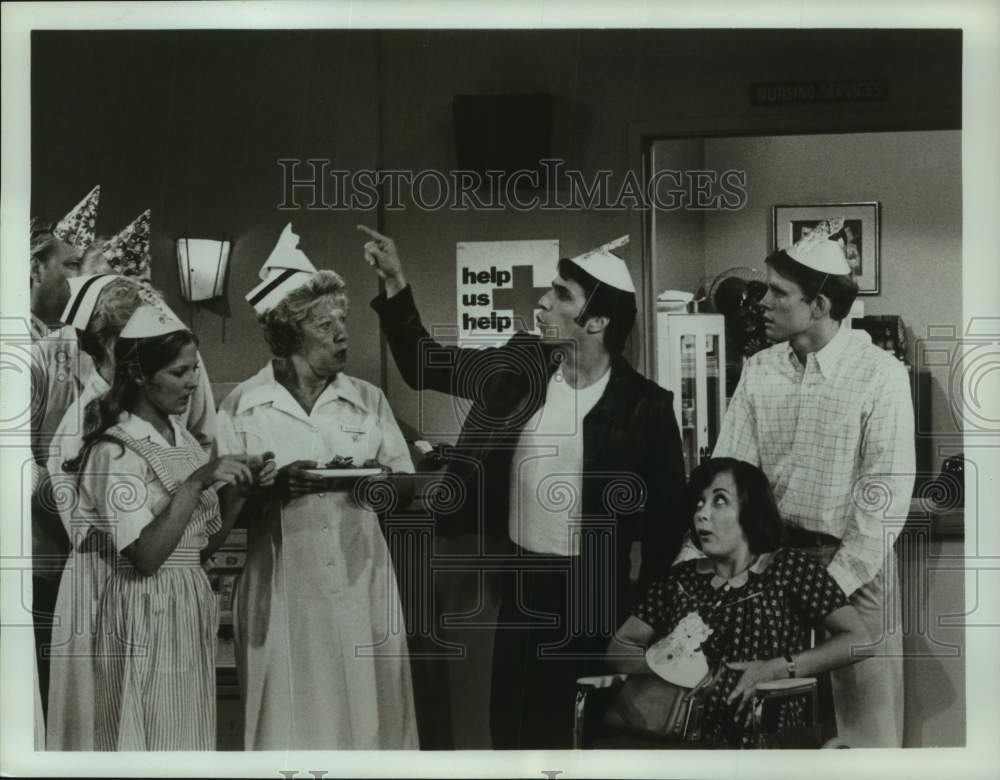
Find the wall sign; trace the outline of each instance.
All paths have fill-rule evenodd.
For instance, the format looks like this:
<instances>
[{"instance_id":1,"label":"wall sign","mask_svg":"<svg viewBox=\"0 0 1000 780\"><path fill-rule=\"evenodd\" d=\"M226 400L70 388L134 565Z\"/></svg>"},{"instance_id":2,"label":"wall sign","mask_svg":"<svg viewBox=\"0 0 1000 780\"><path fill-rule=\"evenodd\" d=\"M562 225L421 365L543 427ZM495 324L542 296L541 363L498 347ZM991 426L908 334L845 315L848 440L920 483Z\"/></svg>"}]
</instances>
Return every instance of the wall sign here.
<instances>
[{"instance_id":1,"label":"wall sign","mask_svg":"<svg viewBox=\"0 0 1000 780\"><path fill-rule=\"evenodd\" d=\"M549 288L556 273L559 256L558 240L527 240L529 241L463 242L457 245L456 282L459 343L464 346L480 347L505 343L518 329L536 333L535 313L538 300Z\"/></svg>"},{"instance_id":2,"label":"wall sign","mask_svg":"<svg viewBox=\"0 0 1000 780\"><path fill-rule=\"evenodd\" d=\"M778 106L846 102L875 102L888 100L888 79L875 78L852 80L825 80L801 82L789 82L755 83L750 86L750 106Z\"/></svg>"}]
</instances>

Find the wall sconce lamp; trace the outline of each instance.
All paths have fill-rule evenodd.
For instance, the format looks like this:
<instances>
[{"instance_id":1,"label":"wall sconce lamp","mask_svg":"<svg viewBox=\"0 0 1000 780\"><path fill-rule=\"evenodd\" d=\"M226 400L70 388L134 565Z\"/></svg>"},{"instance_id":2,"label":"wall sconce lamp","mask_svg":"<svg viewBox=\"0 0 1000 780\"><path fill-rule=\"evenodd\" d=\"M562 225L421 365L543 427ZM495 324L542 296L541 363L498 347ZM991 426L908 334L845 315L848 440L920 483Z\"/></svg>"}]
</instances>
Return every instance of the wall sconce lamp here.
<instances>
[{"instance_id":1,"label":"wall sconce lamp","mask_svg":"<svg viewBox=\"0 0 1000 780\"><path fill-rule=\"evenodd\" d=\"M183 237L176 240L176 248L181 294L186 301L193 302L208 300L221 296L224 292L225 278L231 246L231 241L225 240L200 239Z\"/></svg>"}]
</instances>

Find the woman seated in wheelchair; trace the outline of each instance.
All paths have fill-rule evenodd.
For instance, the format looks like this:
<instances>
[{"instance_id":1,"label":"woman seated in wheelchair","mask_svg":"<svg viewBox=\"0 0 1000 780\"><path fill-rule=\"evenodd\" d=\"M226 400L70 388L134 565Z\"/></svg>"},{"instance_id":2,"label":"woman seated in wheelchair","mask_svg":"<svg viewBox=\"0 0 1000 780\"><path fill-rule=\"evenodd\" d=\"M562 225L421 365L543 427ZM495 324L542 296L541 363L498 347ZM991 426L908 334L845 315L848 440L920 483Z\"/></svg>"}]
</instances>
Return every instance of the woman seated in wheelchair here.
<instances>
[{"instance_id":1,"label":"woman seated in wheelchair","mask_svg":"<svg viewBox=\"0 0 1000 780\"><path fill-rule=\"evenodd\" d=\"M692 517L691 538L705 556L676 564L653 584L615 635L608 648L608 660L618 671L636 675L655 675L683 687L702 683L701 743L721 747L755 747L751 727L753 693L759 684L795 676L807 677L856 661L850 650L868 643L868 635L859 615L822 563L798 549L782 547L783 525L767 478L755 465L729 458L708 460L691 474L686 493L686 506ZM776 717L780 731L796 727L804 718L803 701L790 699L782 703ZM810 629L823 626L828 639L810 649Z\"/></svg>"}]
</instances>

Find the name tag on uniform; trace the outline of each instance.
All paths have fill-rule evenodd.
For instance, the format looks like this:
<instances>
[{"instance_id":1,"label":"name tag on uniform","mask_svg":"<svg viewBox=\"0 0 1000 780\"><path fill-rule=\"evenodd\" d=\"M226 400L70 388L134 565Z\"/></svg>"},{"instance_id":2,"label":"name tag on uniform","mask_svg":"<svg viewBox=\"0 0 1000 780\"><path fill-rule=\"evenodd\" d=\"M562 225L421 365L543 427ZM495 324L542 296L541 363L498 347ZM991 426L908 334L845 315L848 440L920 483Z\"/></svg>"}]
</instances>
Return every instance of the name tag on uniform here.
<instances>
[{"instance_id":1,"label":"name tag on uniform","mask_svg":"<svg viewBox=\"0 0 1000 780\"><path fill-rule=\"evenodd\" d=\"M353 426L345 424L341 424L341 430L346 433L359 434L364 433L366 429L364 426Z\"/></svg>"}]
</instances>

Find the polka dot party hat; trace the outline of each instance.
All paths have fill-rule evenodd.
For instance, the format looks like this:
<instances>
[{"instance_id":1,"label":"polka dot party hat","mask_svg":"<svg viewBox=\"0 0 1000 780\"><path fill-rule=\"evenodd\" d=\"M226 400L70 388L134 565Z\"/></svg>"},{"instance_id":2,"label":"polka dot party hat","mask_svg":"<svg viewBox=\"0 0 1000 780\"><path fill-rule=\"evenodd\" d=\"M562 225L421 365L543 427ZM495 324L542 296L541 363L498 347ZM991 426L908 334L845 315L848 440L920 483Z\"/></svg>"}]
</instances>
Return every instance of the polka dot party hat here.
<instances>
[{"instance_id":1,"label":"polka dot party hat","mask_svg":"<svg viewBox=\"0 0 1000 780\"><path fill-rule=\"evenodd\" d=\"M114 272L127 276L149 279L151 258L149 253L151 212L148 208L138 216L125 228L108 242L103 249L103 253L108 263Z\"/></svg>"},{"instance_id":2,"label":"polka dot party hat","mask_svg":"<svg viewBox=\"0 0 1000 780\"><path fill-rule=\"evenodd\" d=\"M102 188L98 184L75 206L59 221L53 230L54 236L80 249L85 249L94 241L97 213Z\"/></svg>"}]
</instances>

